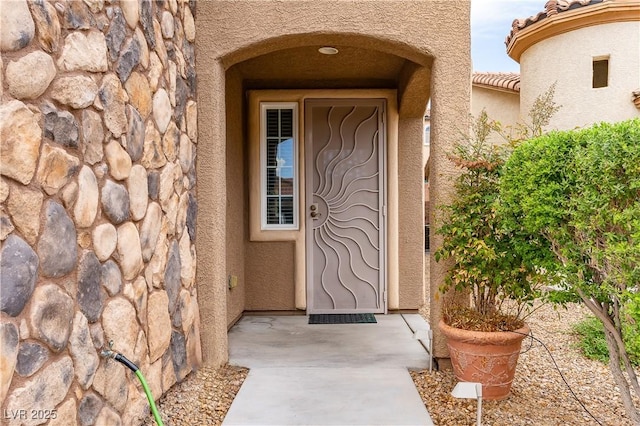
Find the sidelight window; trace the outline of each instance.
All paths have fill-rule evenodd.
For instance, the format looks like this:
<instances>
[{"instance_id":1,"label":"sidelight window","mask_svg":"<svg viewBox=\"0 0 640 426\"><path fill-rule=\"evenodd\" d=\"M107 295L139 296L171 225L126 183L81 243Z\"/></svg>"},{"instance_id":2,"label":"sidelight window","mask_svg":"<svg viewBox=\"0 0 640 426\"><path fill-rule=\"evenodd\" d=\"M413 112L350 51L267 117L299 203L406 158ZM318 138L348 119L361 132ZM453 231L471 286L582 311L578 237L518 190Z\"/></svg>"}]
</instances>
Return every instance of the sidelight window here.
<instances>
[{"instance_id":1,"label":"sidelight window","mask_svg":"<svg viewBox=\"0 0 640 426\"><path fill-rule=\"evenodd\" d=\"M261 103L261 141L260 153L261 171L261 206L262 230L277 229L298 229L298 214L297 141L297 103L283 102L276 103Z\"/></svg>"}]
</instances>

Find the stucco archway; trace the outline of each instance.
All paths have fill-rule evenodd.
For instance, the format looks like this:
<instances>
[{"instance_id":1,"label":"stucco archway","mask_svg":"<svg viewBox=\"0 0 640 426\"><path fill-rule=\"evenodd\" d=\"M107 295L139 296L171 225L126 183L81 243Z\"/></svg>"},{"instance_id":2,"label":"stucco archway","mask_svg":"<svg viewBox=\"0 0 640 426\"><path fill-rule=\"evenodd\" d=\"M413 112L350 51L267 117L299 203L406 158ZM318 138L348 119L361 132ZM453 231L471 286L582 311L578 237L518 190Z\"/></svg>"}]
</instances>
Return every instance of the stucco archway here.
<instances>
[{"instance_id":1,"label":"stucco archway","mask_svg":"<svg viewBox=\"0 0 640 426\"><path fill-rule=\"evenodd\" d=\"M250 89L392 89L397 91L398 187L399 210L397 234L398 261L395 267L401 290L394 302L396 308L417 308L424 298L422 219L422 157L423 114L432 89L439 88L441 99L459 103L459 113L449 111L450 117L439 120L437 99L432 100L433 146L438 146L438 124L464 122L468 109L468 88L456 85L461 72L469 74L468 39L442 29L443 21L417 22L412 14L426 10L421 2L406 2L407 10L401 12L385 2L357 2L339 7L331 2L314 2L314 8L307 2L288 1L286 10L280 10L271 2L207 2L199 4L198 13L199 144L198 149L198 276L204 362L213 366L227 360L227 327L245 309L246 297L245 278L257 272L246 271L245 259L264 256L264 251L254 249L246 240L247 217L246 166L246 113L245 92ZM322 44L335 46L349 55L337 55L331 68L322 69L319 64L328 58L312 56ZM228 275L239 275L239 289L227 290ZM295 250L284 242L268 249L291 254ZM445 15L450 13L444 9L427 12ZM462 54L450 49L457 45L462 46ZM441 135L449 131L443 125Z\"/></svg>"}]
</instances>

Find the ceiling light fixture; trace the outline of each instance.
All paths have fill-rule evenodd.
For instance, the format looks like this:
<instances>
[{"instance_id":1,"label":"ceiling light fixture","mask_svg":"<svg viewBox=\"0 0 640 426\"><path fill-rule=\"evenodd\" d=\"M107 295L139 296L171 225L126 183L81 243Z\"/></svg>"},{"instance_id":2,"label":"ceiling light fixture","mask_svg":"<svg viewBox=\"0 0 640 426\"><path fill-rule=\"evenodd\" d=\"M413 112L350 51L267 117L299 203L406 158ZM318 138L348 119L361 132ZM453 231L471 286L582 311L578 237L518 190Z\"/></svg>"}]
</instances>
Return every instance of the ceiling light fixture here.
<instances>
[{"instance_id":1,"label":"ceiling light fixture","mask_svg":"<svg viewBox=\"0 0 640 426\"><path fill-rule=\"evenodd\" d=\"M338 53L339 52L337 48L328 46L325 46L318 49L319 52L326 55L334 55Z\"/></svg>"}]
</instances>

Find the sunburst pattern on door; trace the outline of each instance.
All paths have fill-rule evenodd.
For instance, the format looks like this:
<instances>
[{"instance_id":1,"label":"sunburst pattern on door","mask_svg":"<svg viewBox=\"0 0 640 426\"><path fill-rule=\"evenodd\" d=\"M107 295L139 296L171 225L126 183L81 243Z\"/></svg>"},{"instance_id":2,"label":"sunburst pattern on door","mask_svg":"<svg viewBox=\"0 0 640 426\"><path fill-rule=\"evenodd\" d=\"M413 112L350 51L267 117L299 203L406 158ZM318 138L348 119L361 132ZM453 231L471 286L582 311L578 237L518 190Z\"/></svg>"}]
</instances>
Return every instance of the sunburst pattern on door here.
<instances>
[{"instance_id":1,"label":"sunburst pattern on door","mask_svg":"<svg viewBox=\"0 0 640 426\"><path fill-rule=\"evenodd\" d=\"M355 105L317 106L312 109L313 140L312 147L313 156L312 175L312 202L308 205L309 225L312 230L313 264L313 301L315 310L338 311L361 311L378 312L382 311L381 282L381 204L380 105Z\"/></svg>"}]
</instances>

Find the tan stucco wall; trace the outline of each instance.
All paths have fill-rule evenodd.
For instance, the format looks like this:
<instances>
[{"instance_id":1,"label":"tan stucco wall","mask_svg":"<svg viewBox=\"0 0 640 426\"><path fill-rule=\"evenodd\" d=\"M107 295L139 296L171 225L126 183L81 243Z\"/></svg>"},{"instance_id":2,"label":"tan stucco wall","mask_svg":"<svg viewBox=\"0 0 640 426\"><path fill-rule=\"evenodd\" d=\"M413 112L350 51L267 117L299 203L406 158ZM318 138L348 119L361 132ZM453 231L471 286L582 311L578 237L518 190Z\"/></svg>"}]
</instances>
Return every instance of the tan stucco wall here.
<instances>
[{"instance_id":1,"label":"tan stucco wall","mask_svg":"<svg viewBox=\"0 0 640 426\"><path fill-rule=\"evenodd\" d=\"M513 127L521 120L520 113L520 98L519 93L513 92L508 92L474 85L472 88L472 114L476 119L484 107L490 119L499 121L503 129L508 132L508 127ZM506 142L504 138L498 134L492 133L489 138L489 141L497 144Z\"/></svg>"},{"instance_id":2,"label":"tan stucco wall","mask_svg":"<svg viewBox=\"0 0 640 426\"><path fill-rule=\"evenodd\" d=\"M225 193L225 163L224 82L224 69L262 54L294 47L339 44L399 56L414 63L403 66L396 81L399 97L401 128L400 141L403 168L398 170L398 180L406 184L399 196L400 223L397 239L406 258L401 261L401 279L400 306L419 306L423 287L423 242L421 237L423 228L422 147L422 119L428 100L432 92L432 155L442 161L448 145L459 134L455 127L464 126L470 108L469 1L353 1L349 2L323 1L236 1L199 1L197 14L198 32L199 109L200 144L207 147L199 150L198 179L206 200L200 202L198 252L212 255L199 257L198 279L205 295L200 298L203 318L203 356L206 364L213 365L226 361L226 334L219 332L227 323L226 301L218 299L226 293L227 258L214 255L225 251L226 209L218 205L235 194ZM441 203L450 196L450 182L442 177L452 173L447 163L432 167L432 199ZM443 279L444 267L436 264L432 269L432 288L437 288ZM310 88L343 86L350 87L347 81L328 84L326 80L309 81ZM253 271L247 260L254 250L246 247L245 280L250 281ZM284 79L276 83L279 88L288 81ZM247 287L247 303L251 290Z\"/></svg>"},{"instance_id":3,"label":"tan stucco wall","mask_svg":"<svg viewBox=\"0 0 640 426\"><path fill-rule=\"evenodd\" d=\"M226 107L227 135L226 182L228 195L226 206L226 261L227 279L231 276L237 277L237 286L231 289L227 288L227 325L231 324L242 314L245 304L246 281L245 274L245 265L246 219L246 208L245 183L246 179L244 155L245 151L245 135L243 123L243 97L242 78L237 70L231 69L226 73Z\"/></svg>"},{"instance_id":4,"label":"tan stucco wall","mask_svg":"<svg viewBox=\"0 0 640 426\"><path fill-rule=\"evenodd\" d=\"M550 128L562 130L585 126L602 121L614 122L639 116L640 112L634 105L631 98L632 92L640 87L640 21L611 23L578 29L543 40L527 49L521 56L521 111L528 111L538 95L545 92L554 81L558 82L555 94L555 102L563 107L551 120ZM609 87L592 89L592 65L593 57L609 56Z\"/></svg>"},{"instance_id":5,"label":"tan stucco wall","mask_svg":"<svg viewBox=\"0 0 640 426\"><path fill-rule=\"evenodd\" d=\"M246 245L246 276L247 288L245 309L249 311L254 310L295 310L295 278L294 274L295 242L251 242Z\"/></svg>"}]
</instances>

